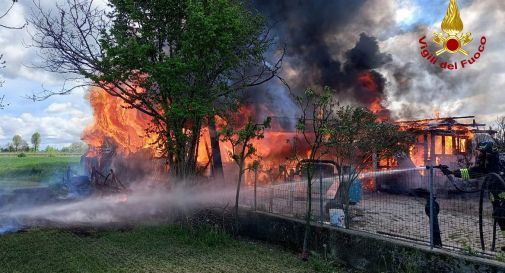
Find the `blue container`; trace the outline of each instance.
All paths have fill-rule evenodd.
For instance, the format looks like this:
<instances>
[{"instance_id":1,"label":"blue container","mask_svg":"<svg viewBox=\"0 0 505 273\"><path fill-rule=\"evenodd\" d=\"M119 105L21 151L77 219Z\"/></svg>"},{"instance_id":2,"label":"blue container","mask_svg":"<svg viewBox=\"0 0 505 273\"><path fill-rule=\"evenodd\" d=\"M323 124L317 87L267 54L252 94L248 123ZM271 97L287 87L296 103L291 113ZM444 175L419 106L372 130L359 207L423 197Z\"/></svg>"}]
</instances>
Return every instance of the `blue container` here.
<instances>
[{"instance_id":1,"label":"blue container","mask_svg":"<svg viewBox=\"0 0 505 273\"><path fill-rule=\"evenodd\" d=\"M352 204L359 203L362 199L362 195L363 191L362 188L362 184L360 180L356 179L351 183L351 185L349 189L350 203L354 203Z\"/></svg>"}]
</instances>

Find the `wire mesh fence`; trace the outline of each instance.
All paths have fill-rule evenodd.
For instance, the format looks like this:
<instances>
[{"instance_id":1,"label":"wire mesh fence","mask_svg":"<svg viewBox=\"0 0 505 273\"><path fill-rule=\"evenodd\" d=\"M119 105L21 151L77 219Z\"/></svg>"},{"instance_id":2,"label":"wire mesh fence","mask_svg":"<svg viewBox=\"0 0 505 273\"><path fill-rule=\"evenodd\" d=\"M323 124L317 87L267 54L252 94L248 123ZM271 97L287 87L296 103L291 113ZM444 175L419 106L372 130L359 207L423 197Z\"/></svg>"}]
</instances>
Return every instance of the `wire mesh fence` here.
<instances>
[{"instance_id":1,"label":"wire mesh fence","mask_svg":"<svg viewBox=\"0 0 505 273\"><path fill-rule=\"evenodd\" d=\"M481 189L470 191L462 191L460 186L466 183L483 184L483 178L478 181L451 181L438 170L434 168L432 181L430 178L430 171L426 169L413 169L399 172L383 171L374 172L368 180L363 178L358 182L362 191L356 194L349 207L349 219L348 228L413 242L424 245L428 245L471 255L480 255L492 258L505 244L505 240L500 231L499 226L494 229L493 206L485 191L480 205ZM312 221L344 227L333 219L343 214L336 194L339 183L337 176L317 178L313 179L310 203L307 197L307 180L301 180L263 186L257 186L254 195L254 186L247 187L243 195L242 202L253 209L297 218L305 219L308 206L311 203ZM482 233L480 229L479 216L482 216ZM433 223L430 224L430 215L433 215ZM461 183L459 187L456 183Z\"/></svg>"}]
</instances>

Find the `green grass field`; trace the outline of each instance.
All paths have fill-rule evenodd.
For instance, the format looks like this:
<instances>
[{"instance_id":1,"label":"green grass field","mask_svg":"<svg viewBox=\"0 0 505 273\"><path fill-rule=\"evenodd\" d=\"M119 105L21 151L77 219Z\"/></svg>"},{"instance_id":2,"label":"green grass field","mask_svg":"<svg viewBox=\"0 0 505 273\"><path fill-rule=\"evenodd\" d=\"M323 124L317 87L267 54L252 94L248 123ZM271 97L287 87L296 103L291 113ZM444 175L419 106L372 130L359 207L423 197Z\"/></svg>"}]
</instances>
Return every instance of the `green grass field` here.
<instances>
[{"instance_id":1,"label":"green grass field","mask_svg":"<svg viewBox=\"0 0 505 273\"><path fill-rule=\"evenodd\" d=\"M17 154L11 153L0 153L0 188L30 187L39 185L43 182L48 182L64 172L69 165L77 165L80 160L80 155L74 154L54 154L50 155L42 153L27 153L25 157L18 157Z\"/></svg>"},{"instance_id":2,"label":"green grass field","mask_svg":"<svg viewBox=\"0 0 505 273\"><path fill-rule=\"evenodd\" d=\"M6 272L111 272L265 272L343 272L318 258L311 258L309 262L303 262L294 254L277 247L251 241L235 240L226 234L208 229L197 231L191 231L174 226L160 226L156 227L142 227L127 231L106 231L78 234L67 231L36 231L0 236L0 272Z\"/></svg>"}]
</instances>

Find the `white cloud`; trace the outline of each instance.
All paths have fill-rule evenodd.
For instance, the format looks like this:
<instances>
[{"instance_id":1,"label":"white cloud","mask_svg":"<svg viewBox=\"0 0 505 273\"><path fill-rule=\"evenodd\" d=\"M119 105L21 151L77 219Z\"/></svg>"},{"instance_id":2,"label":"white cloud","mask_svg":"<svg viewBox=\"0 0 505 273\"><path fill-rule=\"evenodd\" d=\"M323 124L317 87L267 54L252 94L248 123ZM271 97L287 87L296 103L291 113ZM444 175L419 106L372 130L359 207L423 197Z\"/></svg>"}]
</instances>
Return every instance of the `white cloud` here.
<instances>
[{"instance_id":1,"label":"white cloud","mask_svg":"<svg viewBox=\"0 0 505 273\"><path fill-rule=\"evenodd\" d=\"M0 143L6 144L11 140L14 135L18 134L28 141L34 132L40 132L42 139L42 146L50 145L60 147L79 140L83 129L92 122L92 117L80 111L73 108L71 103L53 103L46 109L47 115L39 117L27 112L17 116L9 115L0 115Z\"/></svg>"},{"instance_id":2,"label":"white cloud","mask_svg":"<svg viewBox=\"0 0 505 273\"><path fill-rule=\"evenodd\" d=\"M418 8L416 4L408 0L397 0L395 4L396 4L396 10L394 16L396 23L402 25L408 25L412 24L415 20L416 15L418 11Z\"/></svg>"},{"instance_id":3,"label":"white cloud","mask_svg":"<svg viewBox=\"0 0 505 273\"><path fill-rule=\"evenodd\" d=\"M45 110L47 113L54 114L58 114L74 116L81 116L85 115L83 111L80 110L70 102L66 102L64 103L53 103L48 106Z\"/></svg>"},{"instance_id":4,"label":"white cloud","mask_svg":"<svg viewBox=\"0 0 505 273\"><path fill-rule=\"evenodd\" d=\"M440 22L443 18L429 27L419 28L413 32L405 32L381 41L381 50L392 54L393 63L380 69L386 77L388 84L386 101L396 118L415 118L430 117L437 110L446 115L476 115L478 120L491 124L497 116L505 114L505 97L502 92L505 87L505 65L502 61L501 55L505 44L505 30L500 23L505 19L505 1L475 1L460 11L465 27L464 32L472 32L474 41L465 47L472 54L477 51L480 37L484 35L488 38L485 51L476 63L466 68L455 71L443 71L431 65L420 56L419 39L425 34L432 47L429 51L434 52L436 48L431 41L432 33L436 31L440 32ZM460 61L466 57L460 54L452 56L445 54L439 58L455 61Z\"/></svg>"}]
</instances>

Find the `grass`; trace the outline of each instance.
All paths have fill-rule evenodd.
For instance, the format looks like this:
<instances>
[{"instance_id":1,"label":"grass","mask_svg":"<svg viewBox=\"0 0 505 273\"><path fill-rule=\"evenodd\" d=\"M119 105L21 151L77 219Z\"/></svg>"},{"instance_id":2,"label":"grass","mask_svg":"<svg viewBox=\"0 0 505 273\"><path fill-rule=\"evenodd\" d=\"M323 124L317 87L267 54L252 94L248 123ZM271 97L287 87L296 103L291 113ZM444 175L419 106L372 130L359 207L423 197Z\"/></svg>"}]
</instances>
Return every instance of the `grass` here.
<instances>
[{"instance_id":1,"label":"grass","mask_svg":"<svg viewBox=\"0 0 505 273\"><path fill-rule=\"evenodd\" d=\"M67 166L78 164L80 160L80 156L75 154L55 154L33 153L27 153L25 157L18 157L17 154L11 153L0 153L0 188L26 187L37 186L41 183L50 180L54 175L61 174L66 170Z\"/></svg>"},{"instance_id":2,"label":"grass","mask_svg":"<svg viewBox=\"0 0 505 273\"><path fill-rule=\"evenodd\" d=\"M24 233L0 235L0 272L138 272L274 272L343 272L317 258L313 258L308 262L301 261L294 254L266 244L233 239L224 233L209 229L191 231L175 226L159 226L155 227L141 227L126 231L105 231L77 234L66 231L31 231Z\"/></svg>"}]
</instances>

